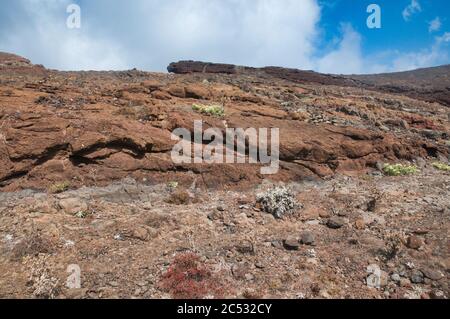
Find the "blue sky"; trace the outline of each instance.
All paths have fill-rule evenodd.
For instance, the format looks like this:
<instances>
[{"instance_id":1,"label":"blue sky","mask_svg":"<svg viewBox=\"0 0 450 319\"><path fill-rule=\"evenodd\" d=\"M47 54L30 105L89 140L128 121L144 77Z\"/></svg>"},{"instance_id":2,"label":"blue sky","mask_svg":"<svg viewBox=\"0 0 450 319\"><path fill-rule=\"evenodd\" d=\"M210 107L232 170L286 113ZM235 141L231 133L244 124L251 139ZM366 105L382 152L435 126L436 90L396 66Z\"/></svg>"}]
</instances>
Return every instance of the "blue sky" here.
<instances>
[{"instance_id":1,"label":"blue sky","mask_svg":"<svg viewBox=\"0 0 450 319\"><path fill-rule=\"evenodd\" d=\"M185 59L189 59L254 66L272 65L308 69L328 73L373 73L401 71L450 63L450 2L446 0L130 0L3 0L0 12L0 50L19 54L50 68L66 70L109 69L113 70L134 68L153 71L163 71L170 62ZM81 9L81 29L69 29L66 25L68 14L65 9L72 3L78 4ZM381 9L381 29L368 29L366 22L369 15L365 10L369 4L378 4Z\"/></svg>"}]
</instances>

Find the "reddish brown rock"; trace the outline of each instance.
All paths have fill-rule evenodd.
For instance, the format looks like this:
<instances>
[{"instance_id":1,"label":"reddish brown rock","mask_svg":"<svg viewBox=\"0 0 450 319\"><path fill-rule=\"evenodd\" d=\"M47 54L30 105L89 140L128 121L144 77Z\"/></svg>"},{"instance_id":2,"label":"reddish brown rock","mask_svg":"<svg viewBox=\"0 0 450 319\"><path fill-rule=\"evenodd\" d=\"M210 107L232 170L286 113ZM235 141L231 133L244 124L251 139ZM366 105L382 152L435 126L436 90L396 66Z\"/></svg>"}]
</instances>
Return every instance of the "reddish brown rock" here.
<instances>
[{"instance_id":1,"label":"reddish brown rock","mask_svg":"<svg viewBox=\"0 0 450 319\"><path fill-rule=\"evenodd\" d=\"M408 236L407 242L406 244L408 248L412 249L416 249L416 250L422 247L423 245L423 241L420 237L416 236L410 236L409 238Z\"/></svg>"}]
</instances>

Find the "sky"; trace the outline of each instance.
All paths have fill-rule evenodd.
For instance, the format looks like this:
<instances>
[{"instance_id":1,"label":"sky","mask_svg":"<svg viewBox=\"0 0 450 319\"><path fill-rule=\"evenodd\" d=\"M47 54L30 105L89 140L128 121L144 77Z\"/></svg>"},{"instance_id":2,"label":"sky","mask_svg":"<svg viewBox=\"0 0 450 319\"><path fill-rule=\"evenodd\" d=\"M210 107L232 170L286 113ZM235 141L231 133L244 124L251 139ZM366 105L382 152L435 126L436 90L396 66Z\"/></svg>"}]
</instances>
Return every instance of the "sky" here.
<instances>
[{"instance_id":1,"label":"sky","mask_svg":"<svg viewBox=\"0 0 450 319\"><path fill-rule=\"evenodd\" d=\"M445 64L450 64L450 1L446 0L129 0L3 0L0 9L0 51L15 53L30 59L33 63L42 64L49 68L64 70L121 70L135 68L150 71L164 71L170 62L182 60L194 60L227 63L257 67L268 66L279 66L296 68L326 73L345 74L379 73L402 71ZM371 3L380 7L380 28L368 28L367 20L373 12L366 12ZM75 3L80 9L79 19L73 20L73 11L67 12L68 7ZM67 19L80 22L79 28L68 28Z\"/></svg>"}]
</instances>

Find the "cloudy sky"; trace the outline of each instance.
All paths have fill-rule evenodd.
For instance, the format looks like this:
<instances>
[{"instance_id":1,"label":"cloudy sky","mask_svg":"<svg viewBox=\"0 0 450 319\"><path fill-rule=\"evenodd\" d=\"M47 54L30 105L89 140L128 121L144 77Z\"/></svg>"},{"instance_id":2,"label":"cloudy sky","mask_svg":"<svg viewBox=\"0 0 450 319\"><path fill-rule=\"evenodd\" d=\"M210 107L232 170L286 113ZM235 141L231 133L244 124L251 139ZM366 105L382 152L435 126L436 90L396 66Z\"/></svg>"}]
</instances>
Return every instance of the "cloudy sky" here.
<instances>
[{"instance_id":1,"label":"cloudy sky","mask_svg":"<svg viewBox=\"0 0 450 319\"><path fill-rule=\"evenodd\" d=\"M306 69L329 73L376 73L406 70L450 63L450 2L445 0L233 0L2 0L0 11L0 50L19 54L47 67L65 70L107 69L111 70L136 68L153 71L165 71L169 62L187 59L255 66L273 65ZM371 29L367 28L367 7L374 2L381 7L381 29ZM81 10L81 28L67 28L67 18L71 15L66 11L69 4L77 4Z\"/></svg>"}]
</instances>

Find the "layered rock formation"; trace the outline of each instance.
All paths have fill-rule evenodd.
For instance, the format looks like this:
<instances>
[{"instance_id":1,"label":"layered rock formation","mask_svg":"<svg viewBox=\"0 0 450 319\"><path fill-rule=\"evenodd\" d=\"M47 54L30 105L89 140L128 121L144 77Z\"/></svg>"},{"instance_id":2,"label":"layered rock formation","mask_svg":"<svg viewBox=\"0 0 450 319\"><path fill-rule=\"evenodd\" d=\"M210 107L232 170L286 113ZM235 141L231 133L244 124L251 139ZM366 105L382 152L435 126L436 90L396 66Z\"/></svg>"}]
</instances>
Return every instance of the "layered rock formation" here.
<instances>
[{"instance_id":1,"label":"layered rock formation","mask_svg":"<svg viewBox=\"0 0 450 319\"><path fill-rule=\"evenodd\" d=\"M267 177L273 180L292 180L319 179L341 174L362 174L375 169L379 163L433 157L447 158L449 151L448 140L449 128L446 108L441 105L349 86L347 79L309 72L271 68L259 70L193 62L170 65L170 70L184 74L176 75L148 73L134 70L119 72L57 72L34 66L24 59L2 53L0 61L2 68L0 80L0 187L4 191L30 187L45 189L56 183L67 181L74 187L85 185L100 185L129 176L150 183L175 180L188 184L195 182L206 187L248 187ZM175 164L169 155L175 143L171 138L171 132L176 128L186 128L192 131L194 121L202 119L205 127L217 127L223 131L227 128L280 128L280 170L276 175L264 176L259 173L260 165L238 164ZM202 114L192 109L194 104L224 106L225 116L219 117Z\"/></svg>"}]
</instances>

